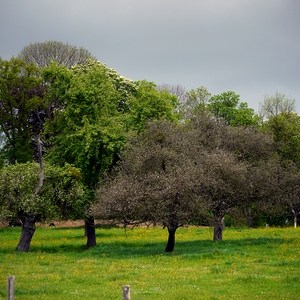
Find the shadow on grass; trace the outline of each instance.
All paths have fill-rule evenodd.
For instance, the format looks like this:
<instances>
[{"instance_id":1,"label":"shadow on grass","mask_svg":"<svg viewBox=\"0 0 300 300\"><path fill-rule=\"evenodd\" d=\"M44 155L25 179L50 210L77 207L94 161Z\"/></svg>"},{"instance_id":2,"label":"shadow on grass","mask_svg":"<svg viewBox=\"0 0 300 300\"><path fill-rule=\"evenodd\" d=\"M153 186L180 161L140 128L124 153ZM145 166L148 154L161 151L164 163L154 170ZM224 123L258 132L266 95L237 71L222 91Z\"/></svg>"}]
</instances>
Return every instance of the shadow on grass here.
<instances>
[{"instance_id":1,"label":"shadow on grass","mask_svg":"<svg viewBox=\"0 0 300 300\"><path fill-rule=\"evenodd\" d=\"M84 244L80 245L76 245L71 241L61 245L53 246L33 246L30 251L32 253L38 252L53 253L61 253L67 255L76 253L80 255L92 257L92 256L101 257L113 257L116 259L124 259L129 258L161 255L168 256L176 256L193 257L195 256L211 258L221 256L225 254L230 254L234 255L239 254L246 254L252 247L256 249L261 245L263 250L267 246L271 248L279 246L285 242L282 238L256 238L241 240L235 240L219 242L215 242L210 240L202 240L186 242L177 241L175 247L174 252L168 253L164 251L167 241L163 242L130 242L130 240L123 242L114 241L110 242L102 242L100 237L98 238L96 247L91 248L87 248Z\"/></svg>"},{"instance_id":2,"label":"shadow on grass","mask_svg":"<svg viewBox=\"0 0 300 300\"><path fill-rule=\"evenodd\" d=\"M52 244L47 241L48 237L42 234L38 238L40 242L36 245L32 244L30 253L40 252L51 253L62 253L66 255L73 254L94 256L111 257L122 259L132 257L138 257L158 255L166 255L191 257L197 255L199 256L212 257L227 253L228 254L246 253L249 249L261 246L273 248L287 242L285 239L278 237L267 237L249 238L234 240L226 240L219 242L215 242L211 240L200 240L184 241L177 239L173 253L167 253L164 251L167 241L167 234L164 241L151 241L151 234L147 235L148 242L146 238L142 240L136 240L128 238L124 241L117 240L120 235L118 231L109 230L116 227L102 225L97 227L106 231L96 232L97 240L97 246L93 248L88 248L85 246L86 240L84 236L84 227L56 228L46 230L48 233L53 230L53 235L52 239L56 242ZM16 228L0 228L0 235L3 234L15 236L22 231ZM11 248L2 249L0 244L0 253L12 253ZM62 229L66 231L71 230L72 234L70 236L61 234ZM55 232L59 233L56 237Z\"/></svg>"}]
</instances>

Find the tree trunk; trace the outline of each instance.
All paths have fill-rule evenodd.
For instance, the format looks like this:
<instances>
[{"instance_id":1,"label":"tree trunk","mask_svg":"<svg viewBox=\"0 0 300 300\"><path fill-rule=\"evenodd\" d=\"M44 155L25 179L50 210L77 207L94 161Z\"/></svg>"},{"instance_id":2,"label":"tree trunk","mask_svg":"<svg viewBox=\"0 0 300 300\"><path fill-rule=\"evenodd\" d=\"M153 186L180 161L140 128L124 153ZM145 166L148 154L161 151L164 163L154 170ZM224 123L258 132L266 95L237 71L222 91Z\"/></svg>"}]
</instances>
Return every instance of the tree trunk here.
<instances>
[{"instance_id":1,"label":"tree trunk","mask_svg":"<svg viewBox=\"0 0 300 300\"><path fill-rule=\"evenodd\" d=\"M28 252L30 248L30 244L34 233L35 231L35 218L33 210L29 213L24 213L22 217L21 216L22 224L22 231L20 239L17 247L16 250L22 252ZM44 181L44 168L42 154L42 145L40 140L38 136L35 136L35 140L37 144L38 156L39 163L40 167L39 177L39 181L36 187L32 196L32 197L36 197L36 196L40 191L43 185Z\"/></svg>"},{"instance_id":2,"label":"tree trunk","mask_svg":"<svg viewBox=\"0 0 300 300\"><path fill-rule=\"evenodd\" d=\"M253 216L250 208L249 211L247 213L247 226L248 228L252 228L253 226Z\"/></svg>"},{"instance_id":3,"label":"tree trunk","mask_svg":"<svg viewBox=\"0 0 300 300\"><path fill-rule=\"evenodd\" d=\"M223 231L225 228L224 218L224 214L220 215L221 214L216 214L218 215L215 215L214 234L214 241L222 241L222 235Z\"/></svg>"},{"instance_id":4,"label":"tree trunk","mask_svg":"<svg viewBox=\"0 0 300 300\"><path fill-rule=\"evenodd\" d=\"M292 207L292 211L294 218L294 228L297 228L297 217L299 213L297 213Z\"/></svg>"},{"instance_id":5,"label":"tree trunk","mask_svg":"<svg viewBox=\"0 0 300 300\"><path fill-rule=\"evenodd\" d=\"M88 216L85 221L85 232L87 239L87 243L86 245L88 248L96 246L96 240L95 225L93 216Z\"/></svg>"},{"instance_id":6,"label":"tree trunk","mask_svg":"<svg viewBox=\"0 0 300 300\"><path fill-rule=\"evenodd\" d=\"M168 226L168 239L167 244L165 250L165 252L173 252L175 245L175 236L176 230L177 228L173 229L175 228L169 228Z\"/></svg>"},{"instance_id":7,"label":"tree trunk","mask_svg":"<svg viewBox=\"0 0 300 300\"><path fill-rule=\"evenodd\" d=\"M20 239L16 250L22 252L28 252L30 247L30 245L33 235L35 231L35 224L34 215L33 213L25 214L25 215L26 216L22 217L22 223L23 223L22 227L22 231Z\"/></svg>"}]
</instances>

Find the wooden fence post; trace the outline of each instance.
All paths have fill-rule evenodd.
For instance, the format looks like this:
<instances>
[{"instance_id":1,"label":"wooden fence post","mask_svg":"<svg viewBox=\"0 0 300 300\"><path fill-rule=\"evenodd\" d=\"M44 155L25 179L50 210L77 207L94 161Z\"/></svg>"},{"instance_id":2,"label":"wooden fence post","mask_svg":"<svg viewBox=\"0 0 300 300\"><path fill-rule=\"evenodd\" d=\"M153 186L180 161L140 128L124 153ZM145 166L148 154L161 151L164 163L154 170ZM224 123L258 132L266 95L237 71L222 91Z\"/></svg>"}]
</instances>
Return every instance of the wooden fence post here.
<instances>
[{"instance_id":1,"label":"wooden fence post","mask_svg":"<svg viewBox=\"0 0 300 300\"><path fill-rule=\"evenodd\" d=\"M14 298L14 286L15 276L8 276L7 279L7 284L8 296L8 300L13 300Z\"/></svg>"},{"instance_id":2,"label":"wooden fence post","mask_svg":"<svg viewBox=\"0 0 300 300\"><path fill-rule=\"evenodd\" d=\"M123 299L126 300L130 300L130 286L128 285L126 285L122 287L123 293Z\"/></svg>"}]
</instances>

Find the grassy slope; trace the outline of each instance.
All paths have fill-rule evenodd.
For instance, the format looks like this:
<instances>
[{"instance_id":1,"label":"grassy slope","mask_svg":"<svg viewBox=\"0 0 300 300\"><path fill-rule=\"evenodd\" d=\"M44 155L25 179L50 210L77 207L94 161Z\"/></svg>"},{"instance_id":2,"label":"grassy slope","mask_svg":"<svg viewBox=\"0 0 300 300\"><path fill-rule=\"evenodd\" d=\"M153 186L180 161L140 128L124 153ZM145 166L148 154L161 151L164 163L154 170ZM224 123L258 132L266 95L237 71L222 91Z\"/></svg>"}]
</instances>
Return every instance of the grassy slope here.
<instances>
[{"instance_id":1,"label":"grassy slope","mask_svg":"<svg viewBox=\"0 0 300 300\"><path fill-rule=\"evenodd\" d=\"M288 228L243 229L239 231L227 228L224 233L224 242L212 242L212 229L191 227L178 229L174 254L168 254L164 252L168 232L159 228L139 228L127 231L127 239L123 230L118 228L97 228L98 246L92 249L84 249L85 241L82 228L38 228L34 236L30 253L18 253L14 252L20 233L21 228L0 228L0 299L6 299L6 275L16 275L16 286L15 299L122 299L121 286L127 284L131 285L131 299L239 299L299 299L300 270L300 242L298 229Z\"/></svg>"}]
</instances>

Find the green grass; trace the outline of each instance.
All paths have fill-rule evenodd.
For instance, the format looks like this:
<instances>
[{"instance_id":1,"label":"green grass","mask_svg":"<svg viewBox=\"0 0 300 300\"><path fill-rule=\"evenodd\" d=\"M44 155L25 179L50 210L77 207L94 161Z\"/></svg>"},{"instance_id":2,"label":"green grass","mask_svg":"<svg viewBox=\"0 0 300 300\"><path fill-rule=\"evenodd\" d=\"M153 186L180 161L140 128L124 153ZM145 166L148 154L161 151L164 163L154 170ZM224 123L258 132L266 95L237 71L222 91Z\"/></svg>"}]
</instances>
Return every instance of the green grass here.
<instances>
[{"instance_id":1,"label":"green grass","mask_svg":"<svg viewBox=\"0 0 300 300\"><path fill-rule=\"evenodd\" d=\"M131 300L152 299L179 299L299 299L300 283L300 248L299 229L283 228L243 229L239 231L230 228L225 230L222 242L212 242L213 231L209 228L190 227L177 229L175 253L164 253L167 236L167 231L160 228L138 228L127 231L127 237L121 228L97 228L97 246L92 249L85 249L85 239L83 235L83 228L37 228L29 253L18 253L14 251L20 235L21 228L0 228L0 299L6 299L6 276L16 275L15 290L15 299L122 299L122 285L131 285Z\"/></svg>"}]
</instances>

